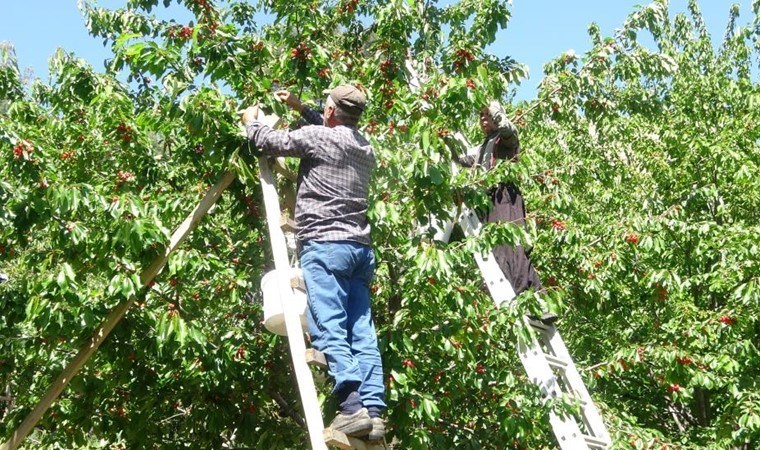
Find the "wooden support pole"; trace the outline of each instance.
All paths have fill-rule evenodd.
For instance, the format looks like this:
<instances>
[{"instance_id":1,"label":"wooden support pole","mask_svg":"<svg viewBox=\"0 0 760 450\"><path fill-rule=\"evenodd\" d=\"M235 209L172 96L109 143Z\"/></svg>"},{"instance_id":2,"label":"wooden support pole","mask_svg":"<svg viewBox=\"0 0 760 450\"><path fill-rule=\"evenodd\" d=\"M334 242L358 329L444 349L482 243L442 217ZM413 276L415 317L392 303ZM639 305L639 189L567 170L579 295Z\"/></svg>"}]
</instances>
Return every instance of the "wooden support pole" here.
<instances>
[{"instance_id":1,"label":"wooden support pole","mask_svg":"<svg viewBox=\"0 0 760 450\"><path fill-rule=\"evenodd\" d=\"M266 212L267 222L275 268L277 272L277 278L287 334L290 353L297 381L312 450L328 450L323 438L324 425L316 389L312 375L305 358L306 348L299 313L291 300L293 296L290 274L290 265L285 236L281 227L281 209L274 175L271 168L271 160L266 157L258 157L261 186ZM257 119L265 124L273 127L280 119L275 115L266 116L262 111L257 109Z\"/></svg>"},{"instance_id":2,"label":"wooden support pole","mask_svg":"<svg viewBox=\"0 0 760 450\"><path fill-rule=\"evenodd\" d=\"M94 353L135 301L134 295L113 309L85 345L81 347L78 353L53 383L40 401L15 431L9 440L0 446L0 450L16 450L36 425L47 410L67 386L74 377ZM195 209L182 223L173 234L170 241L163 254L158 256L149 267L142 271L140 278L141 287L145 287L157 275L167 262L169 256L192 231L201 219L216 202L223 192L235 178L235 173L230 171L225 173L215 186L210 189Z\"/></svg>"},{"instance_id":3,"label":"wooden support pole","mask_svg":"<svg viewBox=\"0 0 760 450\"><path fill-rule=\"evenodd\" d=\"M278 272L278 283L280 287L281 298L291 358L296 376L312 450L328 450L323 438L324 424L314 382L306 361L305 355L306 349L299 314L290 300L292 296L286 295L285 290L293 289L289 275L290 264L288 258L285 236L280 226L281 212L274 178L266 158L259 157L259 166L262 191L267 214L267 221L275 267Z\"/></svg>"}]
</instances>

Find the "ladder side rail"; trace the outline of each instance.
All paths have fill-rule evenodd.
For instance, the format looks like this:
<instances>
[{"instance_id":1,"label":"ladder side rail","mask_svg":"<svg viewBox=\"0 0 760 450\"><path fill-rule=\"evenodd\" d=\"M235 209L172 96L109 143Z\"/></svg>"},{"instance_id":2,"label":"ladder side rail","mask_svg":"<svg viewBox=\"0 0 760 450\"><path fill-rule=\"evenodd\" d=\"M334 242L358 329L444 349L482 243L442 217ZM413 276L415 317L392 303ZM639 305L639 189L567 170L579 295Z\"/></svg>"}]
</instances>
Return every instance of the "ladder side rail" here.
<instances>
[{"instance_id":1,"label":"ladder side rail","mask_svg":"<svg viewBox=\"0 0 760 450\"><path fill-rule=\"evenodd\" d=\"M521 340L518 344L518 354L526 370L529 380L538 386L546 399L560 397L562 392L550 366L543 357L543 353L538 343L533 338L530 343L524 342Z\"/></svg>"},{"instance_id":2,"label":"ladder side rail","mask_svg":"<svg viewBox=\"0 0 760 450\"><path fill-rule=\"evenodd\" d=\"M285 236L280 227L281 212L273 175L269 167L267 158L261 156L258 160L263 195L265 203L267 222L276 270L278 271L278 283L280 287L281 299L291 358L296 376L308 429L311 446L313 450L327 450L323 435L324 424L313 378L305 357L306 348L299 316L294 304L287 300L293 296L285 295L288 290L292 290L289 271L290 267Z\"/></svg>"},{"instance_id":3,"label":"ladder side rail","mask_svg":"<svg viewBox=\"0 0 760 450\"><path fill-rule=\"evenodd\" d=\"M543 356L544 354L534 335L529 343L519 341L518 346L518 354L530 381L539 387L546 400L560 397L563 393L551 368ZM562 450L575 450L588 448L584 439L584 435L575 419L571 417L563 417L550 410L550 423L556 438ZM525 326L529 326L526 319Z\"/></svg>"},{"instance_id":4,"label":"ladder side rail","mask_svg":"<svg viewBox=\"0 0 760 450\"><path fill-rule=\"evenodd\" d=\"M587 443L576 421L560 416L554 412L550 412L549 420L560 447L563 450L585 450L589 448Z\"/></svg>"},{"instance_id":5,"label":"ladder side rail","mask_svg":"<svg viewBox=\"0 0 760 450\"><path fill-rule=\"evenodd\" d=\"M569 388L574 391L568 394L580 396L583 414L582 420L592 435L584 435L575 417L562 416L550 411L550 423L562 450L572 450L593 448L606 449L610 444L609 436L602 420L559 333L553 325L538 324L534 327L540 336L533 335L530 344L518 341L518 354L530 380L539 387L547 399L560 397L564 393L541 345L543 340L550 352L554 352L554 357L566 362L566 365L558 369ZM474 257L497 308L503 305L513 306L513 301L516 296L512 287L491 252L484 254L475 251ZM466 237L478 236L483 227L475 212L465 207L458 220ZM443 235L435 217L430 219L437 232L436 237ZM532 327L531 319L524 317L525 326ZM456 172L458 168L452 161L452 172ZM467 144L461 135L457 137L460 142ZM448 229L445 220L443 230ZM448 241L448 233L445 240Z\"/></svg>"},{"instance_id":6,"label":"ladder side rail","mask_svg":"<svg viewBox=\"0 0 760 450\"><path fill-rule=\"evenodd\" d=\"M490 294L497 307L505 306L510 306L516 295L512 286L506 278L503 272L496 261L492 251L488 251L485 256L476 251L474 255L477 264L483 276ZM482 228L482 225L476 214L470 208L465 208L460 217L459 222L464 234L468 237L474 237L479 235Z\"/></svg>"},{"instance_id":7,"label":"ladder side rail","mask_svg":"<svg viewBox=\"0 0 760 450\"><path fill-rule=\"evenodd\" d=\"M501 269L493 256L492 252L488 252L485 258L478 253L474 253L474 257L488 288L490 294L497 308L504 306L511 306L512 301L516 297L513 289L511 285L504 275Z\"/></svg>"},{"instance_id":8,"label":"ladder side rail","mask_svg":"<svg viewBox=\"0 0 760 450\"><path fill-rule=\"evenodd\" d=\"M568 363L568 367L564 370L566 378L575 395L583 402L582 407L584 415L584 420L589 428L592 436L604 441L609 445L611 444L610 437L602 419L590 395L564 342L559 333L553 325L546 330L545 335L550 350L554 355Z\"/></svg>"},{"instance_id":9,"label":"ladder side rail","mask_svg":"<svg viewBox=\"0 0 760 450\"><path fill-rule=\"evenodd\" d=\"M529 378L534 384L538 385L544 395L548 398L556 398L562 395L558 380L548 363L537 339L534 335L530 346L522 342L518 344L518 354ZM505 304L510 305L516 296L512 287L493 256L493 252L488 252L485 258L480 254L476 252L474 256L483 275L490 293L497 307ZM581 429L574 418L561 416L550 411L550 422L555 435L563 450L575 450L588 448ZM474 211L465 208L460 218L460 224L465 235L469 237L479 236L482 225ZM530 322L526 319L525 326L530 326Z\"/></svg>"}]
</instances>

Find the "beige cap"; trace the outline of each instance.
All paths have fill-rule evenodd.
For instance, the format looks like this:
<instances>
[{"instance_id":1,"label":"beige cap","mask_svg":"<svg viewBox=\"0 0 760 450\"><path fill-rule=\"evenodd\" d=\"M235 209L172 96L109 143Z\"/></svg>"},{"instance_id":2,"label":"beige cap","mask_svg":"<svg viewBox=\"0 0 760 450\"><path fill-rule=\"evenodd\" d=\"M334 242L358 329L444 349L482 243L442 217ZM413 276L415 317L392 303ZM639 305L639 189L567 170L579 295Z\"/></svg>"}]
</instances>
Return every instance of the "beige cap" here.
<instances>
[{"instance_id":1,"label":"beige cap","mask_svg":"<svg viewBox=\"0 0 760 450\"><path fill-rule=\"evenodd\" d=\"M347 112L359 116L365 108L366 104L366 97L359 89L352 85L348 84L344 84L334 88L329 92L329 96L338 107Z\"/></svg>"}]
</instances>

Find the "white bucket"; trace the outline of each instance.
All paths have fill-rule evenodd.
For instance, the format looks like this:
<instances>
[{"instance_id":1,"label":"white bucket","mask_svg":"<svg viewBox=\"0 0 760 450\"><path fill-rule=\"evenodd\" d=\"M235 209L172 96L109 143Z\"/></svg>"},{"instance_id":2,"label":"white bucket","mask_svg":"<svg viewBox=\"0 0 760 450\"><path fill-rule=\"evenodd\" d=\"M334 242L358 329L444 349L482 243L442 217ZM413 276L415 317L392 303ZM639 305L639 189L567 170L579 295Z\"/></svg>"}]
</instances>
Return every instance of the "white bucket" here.
<instances>
[{"instance_id":1,"label":"white bucket","mask_svg":"<svg viewBox=\"0 0 760 450\"><path fill-rule=\"evenodd\" d=\"M301 269L295 268L288 268L288 276L284 277L288 282L280 285L280 279L278 270L273 270L264 275L261 281L261 288L263 296L264 318L264 324L266 329L273 333L283 336L287 336L285 321L281 300L280 292L283 293L282 301L286 301L295 302L295 306L300 318L301 325L304 332L308 330L306 317L307 299L306 292L298 288L291 288L290 279L297 277L302 277L302 273Z\"/></svg>"},{"instance_id":2,"label":"white bucket","mask_svg":"<svg viewBox=\"0 0 760 450\"><path fill-rule=\"evenodd\" d=\"M434 240L443 242L448 243L450 239L454 226L454 222L450 220L443 220L436 218L432 218L431 222L436 232L433 238Z\"/></svg>"},{"instance_id":3,"label":"white bucket","mask_svg":"<svg viewBox=\"0 0 760 450\"><path fill-rule=\"evenodd\" d=\"M454 227L454 223L452 220L439 218L431 214L428 216L429 222L426 226L419 225L417 232L422 235L427 234L431 227L435 232L433 239L434 240L448 243ZM451 214L453 217L454 213L452 210Z\"/></svg>"}]
</instances>

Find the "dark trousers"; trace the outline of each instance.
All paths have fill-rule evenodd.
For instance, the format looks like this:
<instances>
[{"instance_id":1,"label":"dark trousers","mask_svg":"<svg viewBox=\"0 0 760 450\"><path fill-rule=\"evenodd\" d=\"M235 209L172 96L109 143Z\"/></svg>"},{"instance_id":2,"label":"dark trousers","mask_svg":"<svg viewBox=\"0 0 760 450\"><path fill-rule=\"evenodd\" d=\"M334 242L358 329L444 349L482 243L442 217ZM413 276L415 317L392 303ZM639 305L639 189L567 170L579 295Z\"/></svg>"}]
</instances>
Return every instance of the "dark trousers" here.
<instances>
[{"instance_id":1,"label":"dark trousers","mask_svg":"<svg viewBox=\"0 0 760 450\"><path fill-rule=\"evenodd\" d=\"M539 277L529 258L528 253L522 246L499 245L493 249L494 257L517 295L526 290L531 289L541 291L542 287ZM523 198L519 189L513 184L503 183L489 191L493 205L492 209L485 215L485 221L489 223L498 222L509 222L525 227L525 207Z\"/></svg>"}]
</instances>

